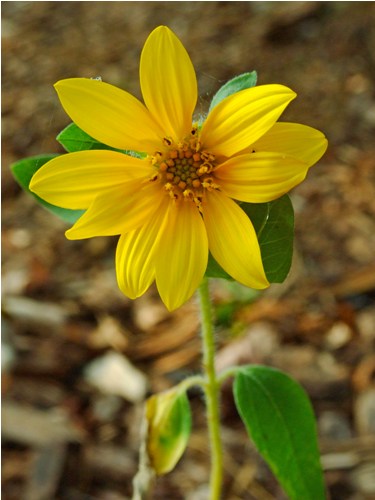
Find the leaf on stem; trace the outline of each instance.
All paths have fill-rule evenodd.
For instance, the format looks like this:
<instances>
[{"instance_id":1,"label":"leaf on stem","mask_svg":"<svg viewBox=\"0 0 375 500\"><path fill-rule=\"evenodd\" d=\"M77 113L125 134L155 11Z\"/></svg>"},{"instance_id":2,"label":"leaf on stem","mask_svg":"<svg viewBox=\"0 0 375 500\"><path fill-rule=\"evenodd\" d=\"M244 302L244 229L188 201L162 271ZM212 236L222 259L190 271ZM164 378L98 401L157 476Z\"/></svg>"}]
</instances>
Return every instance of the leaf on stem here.
<instances>
[{"instance_id":1,"label":"leaf on stem","mask_svg":"<svg viewBox=\"0 0 375 500\"><path fill-rule=\"evenodd\" d=\"M236 406L250 436L259 452L269 465L290 499L295 500L322 500L326 499L323 475L321 467L314 414L309 399L301 386L287 375L275 369L255 365L238 368L234 383L234 394Z\"/></svg>"}]
</instances>

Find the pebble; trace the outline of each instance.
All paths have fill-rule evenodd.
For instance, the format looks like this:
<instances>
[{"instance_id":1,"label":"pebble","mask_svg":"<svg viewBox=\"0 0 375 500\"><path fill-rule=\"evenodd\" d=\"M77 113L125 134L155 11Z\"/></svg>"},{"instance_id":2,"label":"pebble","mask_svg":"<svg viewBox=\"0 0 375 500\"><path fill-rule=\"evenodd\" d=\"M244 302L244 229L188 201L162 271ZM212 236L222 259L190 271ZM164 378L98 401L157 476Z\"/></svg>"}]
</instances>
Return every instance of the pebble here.
<instances>
[{"instance_id":1,"label":"pebble","mask_svg":"<svg viewBox=\"0 0 375 500\"><path fill-rule=\"evenodd\" d=\"M102 392L107 394L118 395L133 403L141 401L145 398L148 386L147 377L130 363L124 355L113 351L109 351L101 357L97 358L86 366L84 373L85 380L91 385L95 387Z\"/></svg>"},{"instance_id":2,"label":"pebble","mask_svg":"<svg viewBox=\"0 0 375 500\"><path fill-rule=\"evenodd\" d=\"M352 331L348 324L343 322L336 322L330 329L327 333L325 339L327 348L332 349L338 349L347 344L351 340L352 336Z\"/></svg>"}]
</instances>

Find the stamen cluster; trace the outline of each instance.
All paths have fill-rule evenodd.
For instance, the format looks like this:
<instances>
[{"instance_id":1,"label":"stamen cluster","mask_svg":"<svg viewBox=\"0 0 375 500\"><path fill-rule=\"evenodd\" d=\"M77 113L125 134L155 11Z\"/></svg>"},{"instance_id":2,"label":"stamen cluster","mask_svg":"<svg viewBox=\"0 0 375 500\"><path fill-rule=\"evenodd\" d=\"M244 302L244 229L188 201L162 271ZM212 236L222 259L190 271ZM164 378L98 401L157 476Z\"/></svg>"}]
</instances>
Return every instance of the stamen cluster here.
<instances>
[{"instance_id":1,"label":"stamen cluster","mask_svg":"<svg viewBox=\"0 0 375 500\"><path fill-rule=\"evenodd\" d=\"M188 199L194 202L200 208L205 189L218 189L219 187L214 181L213 172L216 166L216 158L212 153L202 150L199 140L195 137L197 129L193 129L190 138L175 145L169 138L164 138L163 142L167 148L164 153L157 151L152 158L152 163L156 168L155 180L158 179L164 184L164 188L174 200Z\"/></svg>"}]
</instances>

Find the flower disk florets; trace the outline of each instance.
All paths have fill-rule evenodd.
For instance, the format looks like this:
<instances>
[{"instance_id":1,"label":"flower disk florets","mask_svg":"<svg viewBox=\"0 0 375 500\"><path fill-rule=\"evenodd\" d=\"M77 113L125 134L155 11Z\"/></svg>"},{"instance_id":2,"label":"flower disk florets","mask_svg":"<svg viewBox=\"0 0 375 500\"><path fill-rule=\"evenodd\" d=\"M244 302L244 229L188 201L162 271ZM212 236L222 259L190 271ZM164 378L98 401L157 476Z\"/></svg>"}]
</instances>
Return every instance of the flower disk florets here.
<instances>
[{"instance_id":1,"label":"flower disk florets","mask_svg":"<svg viewBox=\"0 0 375 500\"><path fill-rule=\"evenodd\" d=\"M219 187L214 181L213 173L216 166L216 160L215 155L207 151L202 150L200 142L197 136L197 129L194 127L189 137L177 144L173 143L169 138L164 138L163 143L166 148L163 152L157 151L151 159L153 165L157 170L152 180L159 180L163 184L166 191L173 199L178 200L184 199L193 201L201 211L201 204L205 189L206 190L218 189Z\"/></svg>"}]
</instances>

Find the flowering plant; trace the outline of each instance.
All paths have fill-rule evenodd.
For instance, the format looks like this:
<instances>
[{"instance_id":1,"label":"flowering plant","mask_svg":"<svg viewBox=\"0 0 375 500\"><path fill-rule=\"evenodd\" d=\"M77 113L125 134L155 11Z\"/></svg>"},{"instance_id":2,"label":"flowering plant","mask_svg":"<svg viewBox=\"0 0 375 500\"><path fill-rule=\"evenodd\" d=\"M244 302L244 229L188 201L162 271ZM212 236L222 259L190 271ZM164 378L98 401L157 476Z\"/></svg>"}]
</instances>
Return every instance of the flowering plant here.
<instances>
[{"instance_id":1,"label":"flowering plant","mask_svg":"<svg viewBox=\"0 0 375 500\"><path fill-rule=\"evenodd\" d=\"M174 310L190 299L197 289L201 306L204 374L187 379L166 393L154 395L147 401L145 415L146 430L140 470L135 482L134 498L141 498L151 475L169 473L185 451L190 430L190 414L187 390L193 385L201 386L206 397L212 456L211 499L219 499L222 486L222 453L219 429L219 396L221 383L228 377L234 377L234 395L237 408L253 441L276 475L290 498L318 500L325 497L312 410L302 389L286 375L266 367L256 366L234 367L218 376L215 371L213 330L207 278L213 276L233 279L251 288L262 289L285 279L291 264L293 233L293 208L286 193L304 179L309 169L325 152L328 143L322 133L305 125L277 121L286 107L297 96L290 88L277 84L256 86L256 72L244 73L225 84L213 98L207 116L193 117L198 93L194 68L182 43L169 28L162 26L155 29L146 40L140 59L140 81L144 104L128 93L98 79L73 78L59 81L55 87L63 107L73 122L56 138L69 153L30 158L16 163L13 167L15 178L45 206L74 225L65 233L68 239L120 235L116 253L116 274L119 287L130 298L140 297L155 280L161 299L169 310Z\"/></svg>"}]
</instances>

